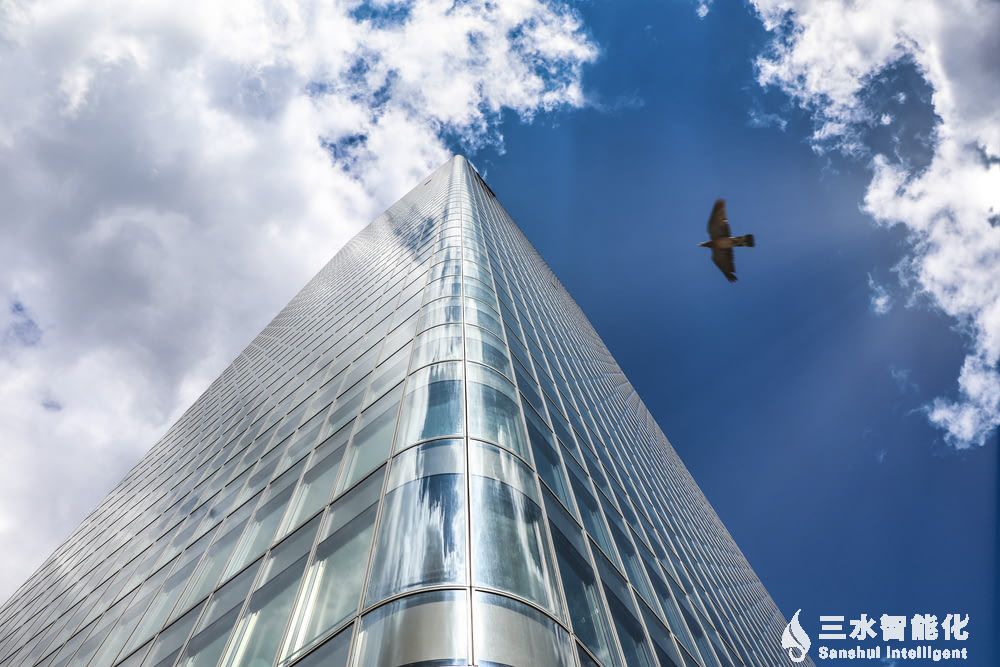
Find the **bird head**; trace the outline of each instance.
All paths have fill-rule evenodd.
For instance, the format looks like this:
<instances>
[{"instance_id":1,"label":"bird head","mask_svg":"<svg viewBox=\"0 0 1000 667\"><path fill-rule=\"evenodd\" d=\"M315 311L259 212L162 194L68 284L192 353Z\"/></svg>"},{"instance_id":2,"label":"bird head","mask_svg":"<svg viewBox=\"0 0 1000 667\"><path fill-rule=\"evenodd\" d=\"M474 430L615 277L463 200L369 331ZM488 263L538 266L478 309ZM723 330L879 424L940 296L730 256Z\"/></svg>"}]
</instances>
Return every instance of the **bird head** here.
<instances>
[{"instance_id":1,"label":"bird head","mask_svg":"<svg viewBox=\"0 0 1000 667\"><path fill-rule=\"evenodd\" d=\"M710 243L710 241L706 241L699 244L698 243L698 247L709 247Z\"/></svg>"}]
</instances>

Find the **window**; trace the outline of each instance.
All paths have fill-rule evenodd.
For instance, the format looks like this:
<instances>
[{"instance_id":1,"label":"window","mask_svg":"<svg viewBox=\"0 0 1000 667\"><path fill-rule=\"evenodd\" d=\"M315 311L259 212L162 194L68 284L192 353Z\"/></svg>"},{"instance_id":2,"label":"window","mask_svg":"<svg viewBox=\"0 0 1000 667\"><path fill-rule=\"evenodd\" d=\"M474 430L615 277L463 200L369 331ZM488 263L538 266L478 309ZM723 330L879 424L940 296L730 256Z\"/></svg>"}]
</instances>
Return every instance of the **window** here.
<instances>
[{"instance_id":1,"label":"window","mask_svg":"<svg viewBox=\"0 0 1000 667\"><path fill-rule=\"evenodd\" d=\"M274 662L279 646L295 597L319 520L315 520L294 533L274 549L262 565L261 583L251 596L243 616L238 623L231 643L221 664L227 666L268 667Z\"/></svg>"},{"instance_id":2,"label":"window","mask_svg":"<svg viewBox=\"0 0 1000 667\"><path fill-rule=\"evenodd\" d=\"M374 373L367 400L373 401L379 398L389 389L395 386L404 379L410 359L410 347L408 346L397 351L394 355L379 366Z\"/></svg>"},{"instance_id":3,"label":"window","mask_svg":"<svg viewBox=\"0 0 1000 667\"><path fill-rule=\"evenodd\" d=\"M123 598L106 611L87 639L80 648L75 657L80 664L88 664L89 660L93 657L106 637L112 632L116 624L131 601L134 593ZM46 646L45 651L50 647Z\"/></svg>"},{"instance_id":4,"label":"window","mask_svg":"<svg viewBox=\"0 0 1000 667\"><path fill-rule=\"evenodd\" d=\"M191 576L187 590L180 604L181 608L186 608L200 600L212 590L218 582L227 562L247 523L247 519L238 515L242 510L238 510L220 529L223 533L209 549L195 572ZM245 506L248 512L253 509L251 504Z\"/></svg>"},{"instance_id":5,"label":"window","mask_svg":"<svg viewBox=\"0 0 1000 667\"><path fill-rule=\"evenodd\" d=\"M231 580L214 594L205 607L205 611L183 653L177 663L177 667L215 667L218 663L240 611L255 579L258 566L251 566Z\"/></svg>"},{"instance_id":6,"label":"window","mask_svg":"<svg viewBox=\"0 0 1000 667\"><path fill-rule=\"evenodd\" d=\"M148 639L162 627L187 582L197 563L189 562L183 565L168 577L159 593L154 597L150 605L126 646L124 653L127 654L142 642Z\"/></svg>"},{"instance_id":7,"label":"window","mask_svg":"<svg viewBox=\"0 0 1000 667\"><path fill-rule=\"evenodd\" d=\"M378 502L381 491L384 474L376 473L333 504L321 533L314 560L305 577L305 583L296 603L288 641L282 653L286 660L294 658L321 636L345 622L357 613L366 572Z\"/></svg>"},{"instance_id":8,"label":"window","mask_svg":"<svg viewBox=\"0 0 1000 667\"><path fill-rule=\"evenodd\" d=\"M594 572L588 562L585 552L581 552L571 539L560 530L554 529L552 535L570 618L574 632L593 654L606 666L617 664L617 660L613 660L614 646ZM578 531L567 519L563 529L579 537Z\"/></svg>"},{"instance_id":9,"label":"window","mask_svg":"<svg viewBox=\"0 0 1000 667\"><path fill-rule=\"evenodd\" d=\"M344 439L331 438L317 449L289 506L282 533L286 533L295 528L303 521L318 512L326 503L331 495L345 450L346 435Z\"/></svg>"},{"instance_id":10,"label":"window","mask_svg":"<svg viewBox=\"0 0 1000 667\"><path fill-rule=\"evenodd\" d=\"M262 553L272 543L275 533L292 493L291 487L286 489L261 506L257 511L245 530L227 568L225 579L237 572Z\"/></svg>"},{"instance_id":11,"label":"window","mask_svg":"<svg viewBox=\"0 0 1000 667\"><path fill-rule=\"evenodd\" d=\"M161 632L153 643L144 663L152 667L171 667L176 659L201 611L201 605L189 611Z\"/></svg>"},{"instance_id":12,"label":"window","mask_svg":"<svg viewBox=\"0 0 1000 667\"><path fill-rule=\"evenodd\" d=\"M474 595L473 613L476 643L475 652L481 667L533 666L546 667L576 667L568 633L551 619L531 607L503 596L477 591Z\"/></svg>"},{"instance_id":13,"label":"window","mask_svg":"<svg viewBox=\"0 0 1000 667\"><path fill-rule=\"evenodd\" d=\"M397 452L419 441L443 436L462 435L464 430L464 415L462 393L462 365L458 362L445 362L420 369L407 380L406 389L400 414L396 446Z\"/></svg>"},{"instance_id":14,"label":"window","mask_svg":"<svg viewBox=\"0 0 1000 667\"><path fill-rule=\"evenodd\" d=\"M429 443L406 451L396 457L391 464L388 487L378 535L366 603L371 605L386 597L419 587L449 583L465 584L465 573L467 532L465 523L464 440L446 440Z\"/></svg>"},{"instance_id":15,"label":"window","mask_svg":"<svg viewBox=\"0 0 1000 667\"><path fill-rule=\"evenodd\" d=\"M354 653L354 664L369 667L403 667L413 665L431 667L467 664L468 654L467 624L468 604L466 591L435 591L406 597L377 608L362 619Z\"/></svg>"},{"instance_id":16,"label":"window","mask_svg":"<svg viewBox=\"0 0 1000 667\"><path fill-rule=\"evenodd\" d=\"M513 373L504 342L495 335L476 327L471 326L466 328L466 342L468 359L491 367L504 374L509 378L513 378Z\"/></svg>"},{"instance_id":17,"label":"window","mask_svg":"<svg viewBox=\"0 0 1000 667\"><path fill-rule=\"evenodd\" d=\"M421 320L419 330L423 331L440 324L453 323L462 323L462 303L460 299L456 297L443 299L429 303L425 306L421 315Z\"/></svg>"},{"instance_id":18,"label":"window","mask_svg":"<svg viewBox=\"0 0 1000 667\"><path fill-rule=\"evenodd\" d=\"M625 663L630 667L655 667L652 659L643 629L634 612L634 603L625 581L603 557L597 557L599 570L609 608L625 659Z\"/></svg>"},{"instance_id":19,"label":"window","mask_svg":"<svg viewBox=\"0 0 1000 667\"><path fill-rule=\"evenodd\" d=\"M641 624L637 620L625 606L621 604L615 596L608 594L608 600L626 662L629 667L655 667Z\"/></svg>"},{"instance_id":20,"label":"window","mask_svg":"<svg viewBox=\"0 0 1000 667\"><path fill-rule=\"evenodd\" d=\"M412 368L416 369L437 362L462 359L464 342L463 344L462 324L449 324L429 329L418 335L414 343L412 359Z\"/></svg>"},{"instance_id":21,"label":"window","mask_svg":"<svg viewBox=\"0 0 1000 667\"><path fill-rule=\"evenodd\" d=\"M502 327L498 316L495 311L489 308L488 305L473 299L465 298L465 309L466 319L468 323L478 326L490 332L499 337L502 337Z\"/></svg>"},{"instance_id":22,"label":"window","mask_svg":"<svg viewBox=\"0 0 1000 667\"><path fill-rule=\"evenodd\" d=\"M294 667L347 667L351 637L351 628L347 628L308 655L302 660L296 663Z\"/></svg>"},{"instance_id":23,"label":"window","mask_svg":"<svg viewBox=\"0 0 1000 667\"><path fill-rule=\"evenodd\" d=\"M167 568L163 568L148 579L137 592L133 600L98 651L92 664L112 664L138 623L141 616L160 587L167 574Z\"/></svg>"},{"instance_id":24,"label":"window","mask_svg":"<svg viewBox=\"0 0 1000 667\"><path fill-rule=\"evenodd\" d=\"M338 492L342 492L370 473L387 459L391 451L393 435L395 429L400 398L403 390L402 384L367 409L360 415L350 446L345 457L344 472L338 486Z\"/></svg>"},{"instance_id":25,"label":"window","mask_svg":"<svg viewBox=\"0 0 1000 667\"><path fill-rule=\"evenodd\" d=\"M530 408L526 408L525 413L527 418L528 434L534 456L536 468L540 476L568 509L573 507L572 499L563 466L558 453L554 445L554 438L545 425Z\"/></svg>"},{"instance_id":26,"label":"window","mask_svg":"<svg viewBox=\"0 0 1000 667\"><path fill-rule=\"evenodd\" d=\"M475 584L512 592L554 612L557 608L553 579L551 557L548 551L541 509L538 504L532 473L524 465L502 450L478 443L470 449L472 521L473 574Z\"/></svg>"},{"instance_id":27,"label":"window","mask_svg":"<svg viewBox=\"0 0 1000 667\"><path fill-rule=\"evenodd\" d=\"M613 560L617 561L617 553L612 544L611 539L602 517L599 503L591 491L586 479L571 475L570 479L580 513L586 530L596 541L608 556Z\"/></svg>"},{"instance_id":28,"label":"window","mask_svg":"<svg viewBox=\"0 0 1000 667\"><path fill-rule=\"evenodd\" d=\"M644 605L640 605L641 609L652 643L652 647L661 667L678 667L683 664L671 639L671 635L658 618Z\"/></svg>"},{"instance_id":29,"label":"window","mask_svg":"<svg viewBox=\"0 0 1000 667\"><path fill-rule=\"evenodd\" d=\"M469 436L494 442L526 459L529 457L526 437L521 423L520 410L513 385L496 371L486 367L469 363L468 367L469 421Z\"/></svg>"}]
</instances>

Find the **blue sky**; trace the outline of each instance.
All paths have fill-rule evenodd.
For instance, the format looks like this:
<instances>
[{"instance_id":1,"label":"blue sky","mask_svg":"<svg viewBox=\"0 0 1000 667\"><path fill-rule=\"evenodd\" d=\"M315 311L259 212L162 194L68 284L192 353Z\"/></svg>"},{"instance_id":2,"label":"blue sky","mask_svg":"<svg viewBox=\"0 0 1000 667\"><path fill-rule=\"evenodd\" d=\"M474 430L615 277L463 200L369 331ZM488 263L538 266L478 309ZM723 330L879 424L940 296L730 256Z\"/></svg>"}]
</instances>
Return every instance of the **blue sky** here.
<instances>
[{"instance_id":1,"label":"blue sky","mask_svg":"<svg viewBox=\"0 0 1000 667\"><path fill-rule=\"evenodd\" d=\"M890 269L907 253L903 230L879 228L859 208L871 175L866 161L840 155L817 155L809 143L812 120L778 92L762 90L755 82L754 60L770 38L746 8L719 4L700 22L683 3L591 4L581 9L604 55L584 76L585 89L598 91L608 108L503 125L505 152L485 151L472 157L500 198L590 318L788 618L801 607L803 624L815 639L819 614L970 613L972 665L997 664L997 433L983 447L956 451L922 411L935 397L953 395L966 344L953 322L921 301L878 315L870 305L869 273L899 302L908 299ZM734 233L755 233L759 247L737 253L738 284L728 285L698 244L714 198L726 197ZM929 123L921 78L901 73L882 95L906 94L917 107L907 113L913 126ZM782 117L787 126L754 127L751 111ZM926 160L915 146L909 159Z\"/></svg>"},{"instance_id":2,"label":"blue sky","mask_svg":"<svg viewBox=\"0 0 1000 667\"><path fill-rule=\"evenodd\" d=\"M0 160L0 438L5 456L0 472L0 598L13 592L342 243L456 151L468 154L592 320L787 616L802 607L802 623L814 636L819 614L969 613L973 664L997 665L997 427L1000 421L1000 59L995 35L1000 3L984 0L826 0L517 2L426 0L383 3L242 0L235 2L50 0L0 8L0 91ZM729 286L700 247L711 203L725 196L735 233L755 233L759 247L737 253L738 284Z\"/></svg>"}]
</instances>

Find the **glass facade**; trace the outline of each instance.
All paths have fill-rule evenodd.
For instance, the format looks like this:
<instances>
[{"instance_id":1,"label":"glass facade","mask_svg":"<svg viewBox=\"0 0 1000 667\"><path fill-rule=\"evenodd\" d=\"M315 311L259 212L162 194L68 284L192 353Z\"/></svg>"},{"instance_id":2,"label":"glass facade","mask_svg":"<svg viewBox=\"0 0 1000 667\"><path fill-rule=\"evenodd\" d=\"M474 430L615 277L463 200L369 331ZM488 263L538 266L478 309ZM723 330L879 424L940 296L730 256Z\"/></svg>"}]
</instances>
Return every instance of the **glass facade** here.
<instances>
[{"instance_id":1,"label":"glass facade","mask_svg":"<svg viewBox=\"0 0 1000 667\"><path fill-rule=\"evenodd\" d=\"M787 660L780 646L782 616L588 321L468 162L455 156L355 237L273 320L0 610L0 665L186 667L320 665L370 667L457 665L533 667L771 667Z\"/></svg>"}]
</instances>

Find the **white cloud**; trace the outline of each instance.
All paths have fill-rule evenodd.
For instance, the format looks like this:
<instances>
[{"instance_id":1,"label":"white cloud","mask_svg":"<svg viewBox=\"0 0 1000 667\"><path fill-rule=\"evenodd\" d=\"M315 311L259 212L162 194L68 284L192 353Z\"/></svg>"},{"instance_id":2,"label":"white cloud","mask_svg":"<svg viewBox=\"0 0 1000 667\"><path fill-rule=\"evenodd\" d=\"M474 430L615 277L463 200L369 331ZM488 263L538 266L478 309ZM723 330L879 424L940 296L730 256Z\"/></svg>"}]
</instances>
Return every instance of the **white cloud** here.
<instances>
[{"instance_id":1,"label":"white cloud","mask_svg":"<svg viewBox=\"0 0 1000 667\"><path fill-rule=\"evenodd\" d=\"M448 155L442 136L460 137L468 147L498 140L495 121L505 108L528 120L538 112L582 105L581 68L597 56L576 15L557 3L530 0L496 3L431 0L391 6L380 3L363 19L355 2L312 3L56 0L34 3L13 1L0 6L0 199L5 205L0 221L0 434L5 458L0 474L0 540L5 546L0 598L26 577L267 321L346 239Z\"/></svg>"},{"instance_id":2,"label":"white cloud","mask_svg":"<svg viewBox=\"0 0 1000 667\"><path fill-rule=\"evenodd\" d=\"M875 281L871 274L868 274L868 286L870 290L870 306L873 312L879 315L887 314L892 308L893 304L892 299L885 287Z\"/></svg>"},{"instance_id":3,"label":"white cloud","mask_svg":"<svg viewBox=\"0 0 1000 667\"><path fill-rule=\"evenodd\" d=\"M910 392L919 392L919 386L911 379L911 369L899 368L890 365L890 375L897 386L900 393L904 394Z\"/></svg>"},{"instance_id":4,"label":"white cloud","mask_svg":"<svg viewBox=\"0 0 1000 667\"><path fill-rule=\"evenodd\" d=\"M958 399L937 399L928 409L929 418L944 430L946 439L956 447L980 446L1000 423L1000 224L995 223L1000 209L1000 78L995 74L1000 55L995 26L1000 25L1000 3L983 0L889 0L877 3L819 0L753 0L765 27L776 35L772 51L758 61L760 84L778 86L814 115L818 124L812 140L820 147L834 147L849 154L865 155L863 128L873 124L875 113L864 97L875 76L894 65L913 64L931 88L933 111L938 119L932 161L919 172L880 154L872 159L873 179L864 198L864 208L880 225L903 225L909 233L910 252L900 267L901 280L958 323L969 339L968 355L960 373ZM902 104L907 98L901 93L895 99Z\"/></svg>"},{"instance_id":5,"label":"white cloud","mask_svg":"<svg viewBox=\"0 0 1000 667\"><path fill-rule=\"evenodd\" d=\"M710 8L713 0L699 0L696 6L696 13L699 18L702 19L706 18L710 11Z\"/></svg>"},{"instance_id":6,"label":"white cloud","mask_svg":"<svg viewBox=\"0 0 1000 667\"><path fill-rule=\"evenodd\" d=\"M759 128L776 127L783 132L787 129L787 120L777 114L764 112L753 108L748 113L748 123L750 127Z\"/></svg>"}]
</instances>

